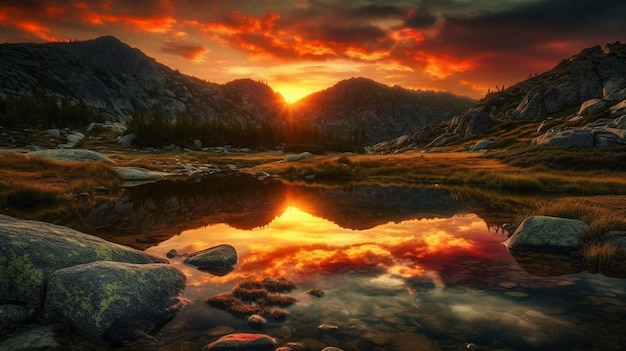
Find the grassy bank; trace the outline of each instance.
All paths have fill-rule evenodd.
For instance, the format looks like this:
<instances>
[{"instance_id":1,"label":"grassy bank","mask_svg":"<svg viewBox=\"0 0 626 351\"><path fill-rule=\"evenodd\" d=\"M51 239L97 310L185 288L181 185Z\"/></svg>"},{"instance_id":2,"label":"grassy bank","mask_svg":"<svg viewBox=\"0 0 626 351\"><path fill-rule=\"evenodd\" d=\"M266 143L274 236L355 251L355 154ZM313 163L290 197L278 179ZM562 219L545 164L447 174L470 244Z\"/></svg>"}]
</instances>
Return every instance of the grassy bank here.
<instances>
[{"instance_id":1,"label":"grassy bank","mask_svg":"<svg viewBox=\"0 0 626 351\"><path fill-rule=\"evenodd\" d=\"M92 205L98 201L116 194L121 190L121 180L115 171L108 165L96 162L88 162L78 163L54 161L35 157L30 157L20 154L7 154L0 154L0 203L4 214L16 215L20 214L23 217L39 217L38 212L56 210L63 208L67 209Z\"/></svg>"}]
</instances>

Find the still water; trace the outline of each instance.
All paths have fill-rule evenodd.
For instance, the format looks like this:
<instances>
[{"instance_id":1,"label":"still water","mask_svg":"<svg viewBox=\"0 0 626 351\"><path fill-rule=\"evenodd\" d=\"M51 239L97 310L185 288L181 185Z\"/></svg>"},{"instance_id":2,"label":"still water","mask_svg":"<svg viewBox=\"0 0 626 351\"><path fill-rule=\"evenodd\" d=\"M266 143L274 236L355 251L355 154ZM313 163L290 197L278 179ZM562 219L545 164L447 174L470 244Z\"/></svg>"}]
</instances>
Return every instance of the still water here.
<instances>
[{"instance_id":1,"label":"still water","mask_svg":"<svg viewBox=\"0 0 626 351\"><path fill-rule=\"evenodd\" d=\"M158 331L146 350L198 350L220 336L234 332L259 332L249 327L246 319L236 317L205 302L208 297L227 292L244 279L287 278L299 286L291 293L298 301L286 309L290 314L284 321L270 321L261 331L277 339L279 343L298 342L314 350L332 345L347 350L464 350L467 343L475 343L482 350L619 350L626 342L623 325L626 320L626 280L587 273L575 262L552 256L513 256L502 244L507 235L493 229L493 219L476 213L476 202L471 207L463 197L435 189L365 186L330 188L285 185L278 182L259 182L255 180L224 178L172 186L160 185L130 190L123 200L98 208L82 219L82 224L100 228L99 221L110 223L114 217L118 232L134 232L138 235L118 236L118 240L160 256L174 248L180 253L190 253L221 244L231 244L238 251L238 265L223 277L199 271L174 258L170 262L185 273L189 280L185 295L189 302L177 316ZM311 288L321 289L327 294L319 299L304 292ZM338 330L322 331L317 327L322 324L336 325Z\"/></svg>"}]
</instances>

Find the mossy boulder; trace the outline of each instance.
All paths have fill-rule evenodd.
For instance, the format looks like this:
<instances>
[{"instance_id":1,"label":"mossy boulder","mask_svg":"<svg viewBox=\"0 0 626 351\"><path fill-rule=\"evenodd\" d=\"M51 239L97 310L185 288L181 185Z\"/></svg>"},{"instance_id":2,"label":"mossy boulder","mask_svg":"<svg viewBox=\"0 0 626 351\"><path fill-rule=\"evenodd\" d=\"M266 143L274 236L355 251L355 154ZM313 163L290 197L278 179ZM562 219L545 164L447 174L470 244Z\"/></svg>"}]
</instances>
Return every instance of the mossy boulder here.
<instances>
[{"instance_id":1,"label":"mossy boulder","mask_svg":"<svg viewBox=\"0 0 626 351\"><path fill-rule=\"evenodd\" d=\"M31 307L37 307L43 302L47 279L55 271L59 269L89 262L105 260L132 263L163 263L167 260L146 254L144 252L110 242L69 228L42 222L16 219L8 216L0 215L0 304L11 303L25 304Z\"/></svg>"},{"instance_id":2,"label":"mossy boulder","mask_svg":"<svg viewBox=\"0 0 626 351\"><path fill-rule=\"evenodd\" d=\"M45 306L46 312L67 323L80 334L105 343L118 343L134 339L151 331L159 321L173 316L183 305L182 292L186 283L186 276L173 266L165 264L134 264L106 261L98 261L57 270L51 275L48 282Z\"/></svg>"},{"instance_id":3,"label":"mossy boulder","mask_svg":"<svg viewBox=\"0 0 626 351\"><path fill-rule=\"evenodd\" d=\"M584 222L577 220L563 218L544 216L532 216L524 220L510 238L504 242L505 246L512 250L544 251L549 252L570 252L575 251L581 248L580 235L589 228Z\"/></svg>"},{"instance_id":4,"label":"mossy boulder","mask_svg":"<svg viewBox=\"0 0 626 351\"><path fill-rule=\"evenodd\" d=\"M184 262L184 263L192 266L200 270L212 272L215 270L231 270L237 263L238 259L236 250L232 245L222 244L208 249L191 254Z\"/></svg>"}]
</instances>

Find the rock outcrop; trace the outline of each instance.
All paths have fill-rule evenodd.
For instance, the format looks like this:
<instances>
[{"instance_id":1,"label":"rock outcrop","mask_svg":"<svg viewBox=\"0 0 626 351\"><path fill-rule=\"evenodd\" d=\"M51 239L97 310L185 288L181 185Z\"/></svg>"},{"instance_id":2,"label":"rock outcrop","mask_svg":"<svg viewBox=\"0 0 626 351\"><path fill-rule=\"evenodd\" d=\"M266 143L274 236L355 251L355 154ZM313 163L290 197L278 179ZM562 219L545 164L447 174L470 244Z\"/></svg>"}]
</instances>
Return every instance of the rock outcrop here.
<instances>
[{"instance_id":1,"label":"rock outcrop","mask_svg":"<svg viewBox=\"0 0 626 351\"><path fill-rule=\"evenodd\" d=\"M107 163L114 164L115 162L104 155L100 153L94 151L79 149L50 149L48 150L33 151L26 154L29 156L47 158L60 161L81 162L89 161L96 162L98 161Z\"/></svg>"},{"instance_id":2,"label":"rock outcrop","mask_svg":"<svg viewBox=\"0 0 626 351\"><path fill-rule=\"evenodd\" d=\"M520 83L520 87L527 91L526 95L521 103L517 106L512 115L516 118L529 120L542 119L551 114L580 105L589 100L594 99L614 100L619 99L626 90L626 45L617 43L607 45L604 49L599 46L583 50L581 53L563 61L553 69L533 79Z\"/></svg>"},{"instance_id":3,"label":"rock outcrop","mask_svg":"<svg viewBox=\"0 0 626 351\"><path fill-rule=\"evenodd\" d=\"M532 216L523 221L509 239L505 241L504 245L513 250L543 251L554 252L571 252L581 248L580 235L589 228L584 222L577 220L545 216Z\"/></svg>"},{"instance_id":4,"label":"rock outcrop","mask_svg":"<svg viewBox=\"0 0 626 351\"><path fill-rule=\"evenodd\" d=\"M48 312L65 322L82 335L106 343L119 343L131 340L151 331L156 323L171 316L183 306L181 295L186 283L186 276L175 267L165 264L134 264L106 261L99 261L56 270L50 277L47 287L45 307Z\"/></svg>"},{"instance_id":5,"label":"rock outcrop","mask_svg":"<svg viewBox=\"0 0 626 351\"><path fill-rule=\"evenodd\" d=\"M69 228L42 222L22 220L6 216L0 214L0 304L9 303L20 303L33 307L40 306L44 299L48 279L53 272L60 269L90 262L103 260L142 264L153 263L164 263L164 259L145 254L144 252L110 242Z\"/></svg>"}]
</instances>

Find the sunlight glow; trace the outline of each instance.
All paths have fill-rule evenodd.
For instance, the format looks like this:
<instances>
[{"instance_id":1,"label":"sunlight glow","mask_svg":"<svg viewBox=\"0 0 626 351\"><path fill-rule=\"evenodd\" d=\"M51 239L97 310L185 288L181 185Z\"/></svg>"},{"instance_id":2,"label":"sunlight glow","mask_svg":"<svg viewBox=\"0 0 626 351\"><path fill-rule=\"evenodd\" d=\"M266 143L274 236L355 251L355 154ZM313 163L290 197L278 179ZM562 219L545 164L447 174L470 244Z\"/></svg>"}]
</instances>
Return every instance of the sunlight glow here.
<instances>
[{"instance_id":1,"label":"sunlight glow","mask_svg":"<svg viewBox=\"0 0 626 351\"><path fill-rule=\"evenodd\" d=\"M190 285L195 286L211 282L223 283L243 277L285 277L299 281L309 279L320 274L335 274L343 272L380 272L393 279L423 278L432 281L438 287L443 287L444 283L437 271L438 262L453 259L458 255L477 256L489 255L491 251L480 248L486 240L473 240L475 236L484 236L487 230L483 221L475 215L459 215L448 218L425 219L383 224L369 230L354 230L342 228L328 220L316 217L302 210L294 205L290 205L267 226L250 230L239 230L224 224L214 225L186 231L148 250L152 254L161 255L173 248L182 254L194 252L225 243L233 245L238 253L239 262L234 271L226 276L218 277L196 271L182 264L180 260L174 262L190 277ZM494 236L494 242L500 239ZM434 263L437 267L429 267Z\"/></svg>"}]
</instances>

